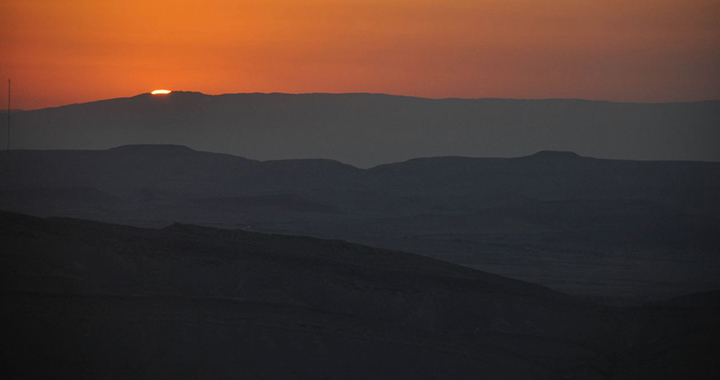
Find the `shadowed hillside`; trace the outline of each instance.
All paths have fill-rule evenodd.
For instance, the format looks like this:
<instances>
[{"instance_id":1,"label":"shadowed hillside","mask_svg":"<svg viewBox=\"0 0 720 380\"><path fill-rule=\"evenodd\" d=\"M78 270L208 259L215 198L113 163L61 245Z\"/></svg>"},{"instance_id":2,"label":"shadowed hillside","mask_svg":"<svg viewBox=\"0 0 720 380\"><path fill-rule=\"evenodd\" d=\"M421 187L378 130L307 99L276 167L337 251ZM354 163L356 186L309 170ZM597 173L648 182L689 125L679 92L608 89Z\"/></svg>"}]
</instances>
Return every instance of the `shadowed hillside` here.
<instances>
[{"instance_id":1,"label":"shadowed hillside","mask_svg":"<svg viewBox=\"0 0 720 380\"><path fill-rule=\"evenodd\" d=\"M596 306L537 286L398 251L385 251L337 241L221 230L177 224L161 230L146 229L59 218L42 219L0 212L0 242L4 248L2 292L5 321L1 329L3 373L13 378L201 377L226 378L461 378L608 379L641 370L661 359L665 375L714 370L707 356L687 356L700 342L689 339L689 330L717 337L717 297L711 293L642 308L620 309ZM660 344L665 350L650 349Z\"/></svg>"}]
</instances>

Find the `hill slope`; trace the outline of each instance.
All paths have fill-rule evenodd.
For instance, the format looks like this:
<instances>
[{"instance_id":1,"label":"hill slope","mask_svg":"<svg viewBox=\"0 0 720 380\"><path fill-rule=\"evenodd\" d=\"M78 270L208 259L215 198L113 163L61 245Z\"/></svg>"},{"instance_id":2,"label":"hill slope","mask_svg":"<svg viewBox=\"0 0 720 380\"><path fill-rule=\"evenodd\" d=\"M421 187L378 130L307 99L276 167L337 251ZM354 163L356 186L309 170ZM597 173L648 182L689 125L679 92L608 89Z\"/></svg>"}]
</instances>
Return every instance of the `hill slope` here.
<instances>
[{"instance_id":1,"label":"hill slope","mask_svg":"<svg viewBox=\"0 0 720 380\"><path fill-rule=\"evenodd\" d=\"M588 331L587 326L601 321L586 317L576 309L591 310L595 308L539 287L400 252L383 251L341 242L174 225L162 230L148 230L74 220L38 219L2 212L0 219L4 266L3 304L8 321L2 328L4 373L24 378L79 375L83 377L127 376L137 378L162 377L323 378L391 378L396 377L433 378L440 374L452 374L454 378L472 378L482 373L550 379L560 373L575 371L569 362L591 360L590 372L604 361L598 353L579 344L598 332ZM539 366L536 346L569 352L559 358L549 354Z\"/></svg>"},{"instance_id":2,"label":"hill slope","mask_svg":"<svg viewBox=\"0 0 720 380\"><path fill-rule=\"evenodd\" d=\"M718 304L712 295L707 307L679 300L659 307L623 310L600 307L536 286L405 253L379 250L342 242L175 225L158 231L68 219L42 219L0 212L0 242L3 248L2 298L5 320L0 330L3 373L14 378L97 378L116 377L149 378L407 378L430 379L445 377L474 379L483 376L499 379L607 378L637 371L661 358L668 372L711 367L706 358L685 355L699 343L689 332L715 331ZM673 348L667 353L648 349L657 345Z\"/></svg>"}]
</instances>

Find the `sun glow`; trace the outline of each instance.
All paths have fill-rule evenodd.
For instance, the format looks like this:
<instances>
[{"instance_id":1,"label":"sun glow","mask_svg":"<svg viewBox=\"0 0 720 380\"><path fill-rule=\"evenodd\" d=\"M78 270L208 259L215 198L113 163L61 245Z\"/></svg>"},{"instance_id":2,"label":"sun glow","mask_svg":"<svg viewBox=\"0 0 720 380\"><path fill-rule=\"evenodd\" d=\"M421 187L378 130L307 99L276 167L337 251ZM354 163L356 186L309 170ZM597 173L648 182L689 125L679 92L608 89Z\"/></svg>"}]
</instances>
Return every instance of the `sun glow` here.
<instances>
[{"instance_id":1,"label":"sun glow","mask_svg":"<svg viewBox=\"0 0 720 380\"><path fill-rule=\"evenodd\" d=\"M170 92L172 91L163 89L159 89L151 92L152 95L162 95L172 93Z\"/></svg>"}]
</instances>

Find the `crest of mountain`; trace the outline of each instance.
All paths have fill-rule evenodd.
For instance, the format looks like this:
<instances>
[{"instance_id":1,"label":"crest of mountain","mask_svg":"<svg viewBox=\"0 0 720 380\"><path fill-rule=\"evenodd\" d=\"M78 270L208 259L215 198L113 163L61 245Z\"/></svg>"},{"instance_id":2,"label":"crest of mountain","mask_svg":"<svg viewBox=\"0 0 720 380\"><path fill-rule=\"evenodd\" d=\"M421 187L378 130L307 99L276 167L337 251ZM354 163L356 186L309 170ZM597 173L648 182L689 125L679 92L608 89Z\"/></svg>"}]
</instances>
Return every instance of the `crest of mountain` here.
<instances>
[{"instance_id":1,"label":"crest of mountain","mask_svg":"<svg viewBox=\"0 0 720 380\"><path fill-rule=\"evenodd\" d=\"M574 152L564 151L541 151L526 157L527 159L542 160L572 160L576 159L581 158L578 154Z\"/></svg>"}]
</instances>

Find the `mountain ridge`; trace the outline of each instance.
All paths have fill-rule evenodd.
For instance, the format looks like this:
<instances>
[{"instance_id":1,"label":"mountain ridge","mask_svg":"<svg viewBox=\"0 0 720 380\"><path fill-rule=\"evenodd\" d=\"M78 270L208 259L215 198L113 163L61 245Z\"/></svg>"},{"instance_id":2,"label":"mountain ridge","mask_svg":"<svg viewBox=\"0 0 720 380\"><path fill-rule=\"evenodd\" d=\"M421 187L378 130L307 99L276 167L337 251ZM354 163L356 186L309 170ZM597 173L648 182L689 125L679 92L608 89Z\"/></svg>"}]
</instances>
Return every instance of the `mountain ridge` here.
<instances>
[{"instance_id":1,"label":"mountain ridge","mask_svg":"<svg viewBox=\"0 0 720 380\"><path fill-rule=\"evenodd\" d=\"M331 159L364 168L421 157L450 156L486 157L519 157L545 150L575 152L582 156L614 159L720 161L714 142L720 140L720 102L638 104L569 100L432 99L372 94L232 94L215 96L192 92L177 92L158 96L144 94L133 97L38 110L13 113L12 147L23 149L102 149L131 144L164 144L185 145L197 150L238 155L257 160L316 158Z\"/></svg>"},{"instance_id":2,"label":"mountain ridge","mask_svg":"<svg viewBox=\"0 0 720 380\"><path fill-rule=\"evenodd\" d=\"M616 295L656 298L702 290L717 282L720 265L716 254L720 243L712 229L720 225L720 162L610 160L580 157L572 153L545 152L519 158L478 158L444 157L416 159L364 169L329 160L279 160L261 161L167 145L150 145L101 150L49 151L26 150L0 154L0 167L7 168L0 177L0 209L41 216L64 216L156 228L178 222L225 228L340 239L382 248L409 251L579 294Z\"/></svg>"},{"instance_id":3,"label":"mountain ridge","mask_svg":"<svg viewBox=\"0 0 720 380\"><path fill-rule=\"evenodd\" d=\"M497 101L520 102L568 102L643 105L666 105L716 103L720 104L720 99L710 99L686 101L640 102L617 101L600 99L572 98L512 98L490 97L471 98L459 97L427 97L386 93L364 92L310 92L302 93L280 92L248 92L209 94L200 91L182 90L174 90L170 94L158 95L153 95L149 92L133 95L71 103L39 108L27 109L13 109L12 112L29 112L53 109L104 102L121 101L129 99L150 99L154 97L165 97L173 95L188 96L198 96L210 98L215 98L241 96L277 96L290 97L295 96L299 97L306 96L371 96L404 99L439 101Z\"/></svg>"},{"instance_id":4,"label":"mountain ridge","mask_svg":"<svg viewBox=\"0 0 720 380\"><path fill-rule=\"evenodd\" d=\"M10 149L9 153L52 152L108 152L139 151L137 152L163 150L169 152L191 152L221 156L229 156L253 162L262 163L316 162L332 163L361 170L372 170L379 167L410 163L436 161L459 162L465 161L467 162L487 160L521 160L544 159L574 160L621 161L644 163L662 162L669 163L706 164L715 165L720 163L715 161L667 160L646 160L618 159L582 156L573 151L553 150L542 150L525 155L512 157L480 156L459 156L455 155L419 157L406 160L383 163L366 168L357 167L353 165L339 160L323 158L291 158L258 160L230 153L220 153L195 149L186 145L176 144L128 144L99 149Z\"/></svg>"}]
</instances>

